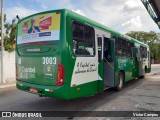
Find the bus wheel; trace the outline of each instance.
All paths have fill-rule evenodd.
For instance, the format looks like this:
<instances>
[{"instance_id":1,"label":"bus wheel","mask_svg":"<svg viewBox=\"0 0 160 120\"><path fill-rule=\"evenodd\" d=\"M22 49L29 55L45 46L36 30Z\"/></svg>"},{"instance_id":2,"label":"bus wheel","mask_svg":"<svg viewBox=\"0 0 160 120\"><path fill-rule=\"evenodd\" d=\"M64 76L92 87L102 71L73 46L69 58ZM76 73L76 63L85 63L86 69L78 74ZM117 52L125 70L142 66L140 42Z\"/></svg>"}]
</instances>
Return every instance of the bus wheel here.
<instances>
[{"instance_id":1,"label":"bus wheel","mask_svg":"<svg viewBox=\"0 0 160 120\"><path fill-rule=\"evenodd\" d=\"M116 90L119 91L123 88L124 82L124 75L121 71L118 76L118 83L116 87Z\"/></svg>"},{"instance_id":2,"label":"bus wheel","mask_svg":"<svg viewBox=\"0 0 160 120\"><path fill-rule=\"evenodd\" d=\"M145 74L143 75L141 75L140 78L141 79L145 78Z\"/></svg>"}]
</instances>

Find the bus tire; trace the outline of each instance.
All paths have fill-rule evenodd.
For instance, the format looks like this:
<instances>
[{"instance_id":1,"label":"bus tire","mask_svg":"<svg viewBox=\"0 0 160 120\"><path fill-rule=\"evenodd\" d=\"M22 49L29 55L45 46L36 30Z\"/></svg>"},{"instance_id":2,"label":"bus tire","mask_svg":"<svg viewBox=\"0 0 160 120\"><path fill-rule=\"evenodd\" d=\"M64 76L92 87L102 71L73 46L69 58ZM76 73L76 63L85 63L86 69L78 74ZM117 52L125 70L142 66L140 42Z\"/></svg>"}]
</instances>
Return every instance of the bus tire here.
<instances>
[{"instance_id":1,"label":"bus tire","mask_svg":"<svg viewBox=\"0 0 160 120\"><path fill-rule=\"evenodd\" d=\"M140 79L144 79L145 78L145 74L143 75L142 76L141 74Z\"/></svg>"},{"instance_id":2,"label":"bus tire","mask_svg":"<svg viewBox=\"0 0 160 120\"><path fill-rule=\"evenodd\" d=\"M119 72L118 78L118 82L116 88L117 91L119 91L123 88L124 84L124 76L123 72Z\"/></svg>"}]
</instances>

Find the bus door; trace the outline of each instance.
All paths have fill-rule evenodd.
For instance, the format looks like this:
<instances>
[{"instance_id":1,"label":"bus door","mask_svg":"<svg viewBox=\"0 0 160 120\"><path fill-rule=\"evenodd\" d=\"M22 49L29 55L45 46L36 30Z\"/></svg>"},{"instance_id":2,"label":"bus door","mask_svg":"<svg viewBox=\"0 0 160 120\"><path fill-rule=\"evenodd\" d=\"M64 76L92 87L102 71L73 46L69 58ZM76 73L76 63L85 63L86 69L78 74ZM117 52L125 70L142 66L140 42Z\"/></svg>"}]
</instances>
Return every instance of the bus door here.
<instances>
[{"instance_id":1,"label":"bus door","mask_svg":"<svg viewBox=\"0 0 160 120\"><path fill-rule=\"evenodd\" d=\"M110 39L105 37L104 40L104 50L103 48L104 52L103 54L104 56L104 61L103 59L104 63L104 86L107 87L114 87L114 59L113 61L114 55L114 41Z\"/></svg>"},{"instance_id":2,"label":"bus door","mask_svg":"<svg viewBox=\"0 0 160 120\"><path fill-rule=\"evenodd\" d=\"M143 51L141 47L140 49L140 55L139 68L139 76L145 75L144 74L144 69L143 71L144 67L144 62L143 64L144 61L142 53L143 54L142 50Z\"/></svg>"},{"instance_id":3,"label":"bus door","mask_svg":"<svg viewBox=\"0 0 160 120\"><path fill-rule=\"evenodd\" d=\"M109 38L108 38L104 36L98 36L97 41L98 39L98 53L99 69L99 74L102 79L103 79L104 83L104 89L106 89L108 87L114 87L114 62L113 58L114 54L114 41Z\"/></svg>"},{"instance_id":4,"label":"bus door","mask_svg":"<svg viewBox=\"0 0 160 120\"><path fill-rule=\"evenodd\" d=\"M137 78L138 77L139 67L139 59L138 61L139 57L138 52L138 48L134 47L132 50L133 55L132 55L134 59L134 64L133 68L134 68L132 72L134 72L132 74L134 78Z\"/></svg>"},{"instance_id":5,"label":"bus door","mask_svg":"<svg viewBox=\"0 0 160 120\"><path fill-rule=\"evenodd\" d=\"M137 55L138 67L138 76L142 76L142 66L143 62L141 56L141 52L140 48L137 48Z\"/></svg>"}]
</instances>

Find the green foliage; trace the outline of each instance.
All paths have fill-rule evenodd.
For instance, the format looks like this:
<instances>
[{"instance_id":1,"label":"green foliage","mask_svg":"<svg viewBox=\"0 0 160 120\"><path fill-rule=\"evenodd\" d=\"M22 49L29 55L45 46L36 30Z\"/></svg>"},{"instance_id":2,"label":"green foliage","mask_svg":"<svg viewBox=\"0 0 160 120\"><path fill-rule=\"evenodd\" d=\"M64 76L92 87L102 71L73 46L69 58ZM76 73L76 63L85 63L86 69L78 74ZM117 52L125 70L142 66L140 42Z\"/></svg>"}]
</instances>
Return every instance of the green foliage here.
<instances>
[{"instance_id":1,"label":"green foliage","mask_svg":"<svg viewBox=\"0 0 160 120\"><path fill-rule=\"evenodd\" d=\"M125 34L140 41L147 44L150 42L159 41L159 37L158 33L152 32L154 31L149 32L139 31L132 31Z\"/></svg>"},{"instance_id":2,"label":"green foliage","mask_svg":"<svg viewBox=\"0 0 160 120\"><path fill-rule=\"evenodd\" d=\"M6 22L7 17L6 16L5 14L4 17L4 31L5 29L4 36L4 47L5 51L12 52L15 48L14 49L15 44L16 30L16 26L17 22L16 24L16 19L13 19L11 23ZM0 34L1 36L1 31Z\"/></svg>"},{"instance_id":3,"label":"green foliage","mask_svg":"<svg viewBox=\"0 0 160 120\"><path fill-rule=\"evenodd\" d=\"M132 31L125 34L136 39L140 41L149 45L152 55L153 53L153 58L159 61L160 61L160 33L156 33L152 31L148 32L138 31Z\"/></svg>"}]
</instances>

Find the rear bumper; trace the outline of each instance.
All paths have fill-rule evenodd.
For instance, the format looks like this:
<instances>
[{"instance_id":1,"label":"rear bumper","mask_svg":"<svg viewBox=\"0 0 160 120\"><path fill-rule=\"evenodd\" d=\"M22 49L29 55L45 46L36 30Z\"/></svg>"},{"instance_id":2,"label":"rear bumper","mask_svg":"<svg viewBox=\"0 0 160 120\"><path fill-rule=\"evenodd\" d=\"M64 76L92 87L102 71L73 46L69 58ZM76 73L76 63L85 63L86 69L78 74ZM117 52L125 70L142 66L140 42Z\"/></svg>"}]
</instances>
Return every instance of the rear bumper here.
<instances>
[{"instance_id":1,"label":"rear bumper","mask_svg":"<svg viewBox=\"0 0 160 120\"><path fill-rule=\"evenodd\" d=\"M18 80L17 79L16 84L17 89L27 92L35 94L42 96L53 97L62 99L66 99L66 100L70 99L68 92L69 88L69 84L65 84L61 86L51 86L39 85L23 82ZM30 88L34 88L38 90L37 91L36 93L30 92ZM48 91L51 90L52 90L52 92Z\"/></svg>"}]
</instances>

